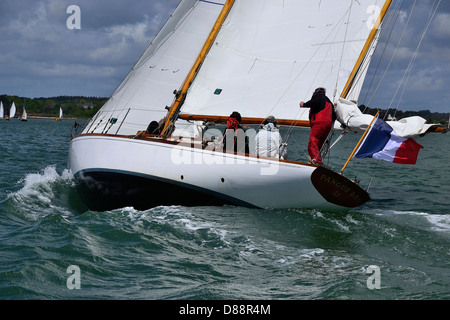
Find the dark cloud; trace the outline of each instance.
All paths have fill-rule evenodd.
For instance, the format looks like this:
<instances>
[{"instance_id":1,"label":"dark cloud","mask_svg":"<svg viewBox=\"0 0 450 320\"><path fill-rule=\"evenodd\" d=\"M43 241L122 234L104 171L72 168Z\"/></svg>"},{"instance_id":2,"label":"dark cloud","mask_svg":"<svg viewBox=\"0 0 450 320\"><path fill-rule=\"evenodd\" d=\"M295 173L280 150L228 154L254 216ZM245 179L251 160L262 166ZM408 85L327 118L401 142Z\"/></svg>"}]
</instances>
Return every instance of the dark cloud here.
<instances>
[{"instance_id":1,"label":"dark cloud","mask_svg":"<svg viewBox=\"0 0 450 320\"><path fill-rule=\"evenodd\" d=\"M135 63L171 13L180 0L133 0L132 2L120 0L89 0L67 1L63 0L19 1L2 0L0 6L0 40L2 48L8 48L0 51L0 87L3 93L31 96L72 95L86 95L109 96ZM66 12L68 7L73 4L81 8L81 30L69 30L65 24L71 13Z\"/></svg>"}]
</instances>

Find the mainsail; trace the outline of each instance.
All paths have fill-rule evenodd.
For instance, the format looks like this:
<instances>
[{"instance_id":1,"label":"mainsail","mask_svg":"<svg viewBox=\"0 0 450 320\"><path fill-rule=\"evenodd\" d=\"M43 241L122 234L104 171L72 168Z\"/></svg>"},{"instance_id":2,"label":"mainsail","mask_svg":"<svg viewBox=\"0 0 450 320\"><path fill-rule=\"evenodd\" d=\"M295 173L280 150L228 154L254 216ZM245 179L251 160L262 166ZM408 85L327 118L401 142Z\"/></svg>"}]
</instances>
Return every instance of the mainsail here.
<instances>
[{"instance_id":1,"label":"mainsail","mask_svg":"<svg viewBox=\"0 0 450 320\"><path fill-rule=\"evenodd\" d=\"M15 117L16 109L16 107L13 101L12 103L12 107L11 105L9 117L11 119Z\"/></svg>"},{"instance_id":2,"label":"mainsail","mask_svg":"<svg viewBox=\"0 0 450 320\"><path fill-rule=\"evenodd\" d=\"M4 117L4 111L3 104L0 100L0 119L3 119Z\"/></svg>"},{"instance_id":3,"label":"mainsail","mask_svg":"<svg viewBox=\"0 0 450 320\"><path fill-rule=\"evenodd\" d=\"M330 0L314 1L309 0L279 1L245 0L247 1L236 1L232 8L188 93L186 100L181 109L181 113L187 115L227 116L233 111L239 111L244 118L264 118L272 114L278 119L284 119L293 123L297 120L307 120L307 110L300 110L298 103L302 100L307 101L316 87L327 87L329 97L337 98L341 94L364 47L377 19L388 1L361 0L339 1ZM360 87L352 92L352 97L358 98ZM358 81L363 82L364 77L359 77Z\"/></svg>"}]
</instances>

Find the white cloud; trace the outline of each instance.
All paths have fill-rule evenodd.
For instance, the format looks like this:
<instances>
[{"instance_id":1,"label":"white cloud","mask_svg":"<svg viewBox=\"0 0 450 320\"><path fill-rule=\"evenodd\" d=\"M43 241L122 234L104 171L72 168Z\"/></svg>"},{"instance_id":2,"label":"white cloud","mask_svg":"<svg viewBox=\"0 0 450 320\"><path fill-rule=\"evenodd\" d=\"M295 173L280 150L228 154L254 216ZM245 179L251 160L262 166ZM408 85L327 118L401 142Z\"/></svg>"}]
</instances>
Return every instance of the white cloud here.
<instances>
[{"instance_id":1,"label":"white cloud","mask_svg":"<svg viewBox=\"0 0 450 320\"><path fill-rule=\"evenodd\" d=\"M440 13L436 15L436 16L432 26L432 31L434 34L444 38L446 38L450 37L450 14L448 13Z\"/></svg>"},{"instance_id":2,"label":"white cloud","mask_svg":"<svg viewBox=\"0 0 450 320\"><path fill-rule=\"evenodd\" d=\"M445 84L440 74L443 70L438 66L434 66L430 68L422 68L417 71L413 75L410 79L408 89L410 91L418 93L420 92L424 93L427 92L431 93L432 92L438 92L444 89Z\"/></svg>"}]
</instances>

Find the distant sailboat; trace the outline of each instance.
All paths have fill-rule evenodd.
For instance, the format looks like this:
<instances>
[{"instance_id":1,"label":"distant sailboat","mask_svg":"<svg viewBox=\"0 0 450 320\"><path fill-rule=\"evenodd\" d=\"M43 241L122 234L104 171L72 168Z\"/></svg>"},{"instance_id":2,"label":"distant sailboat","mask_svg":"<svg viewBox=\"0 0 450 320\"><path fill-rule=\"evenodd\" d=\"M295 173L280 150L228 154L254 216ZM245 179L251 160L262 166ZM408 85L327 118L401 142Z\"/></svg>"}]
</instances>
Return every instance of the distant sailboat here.
<instances>
[{"instance_id":1,"label":"distant sailboat","mask_svg":"<svg viewBox=\"0 0 450 320\"><path fill-rule=\"evenodd\" d=\"M4 117L4 111L3 104L0 100L0 119L1 121Z\"/></svg>"},{"instance_id":2,"label":"distant sailboat","mask_svg":"<svg viewBox=\"0 0 450 320\"><path fill-rule=\"evenodd\" d=\"M27 113L25 107L23 108L23 112L20 120L23 121L27 121Z\"/></svg>"},{"instance_id":3,"label":"distant sailboat","mask_svg":"<svg viewBox=\"0 0 450 320\"><path fill-rule=\"evenodd\" d=\"M63 119L63 112L61 107L59 113L59 118L54 119L57 121L62 121Z\"/></svg>"},{"instance_id":4,"label":"distant sailboat","mask_svg":"<svg viewBox=\"0 0 450 320\"><path fill-rule=\"evenodd\" d=\"M11 108L10 109L9 117L5 118L6 120L13 119L15 116L16 111L16 107L13 101Z\"/></svg>"}]
</instances>

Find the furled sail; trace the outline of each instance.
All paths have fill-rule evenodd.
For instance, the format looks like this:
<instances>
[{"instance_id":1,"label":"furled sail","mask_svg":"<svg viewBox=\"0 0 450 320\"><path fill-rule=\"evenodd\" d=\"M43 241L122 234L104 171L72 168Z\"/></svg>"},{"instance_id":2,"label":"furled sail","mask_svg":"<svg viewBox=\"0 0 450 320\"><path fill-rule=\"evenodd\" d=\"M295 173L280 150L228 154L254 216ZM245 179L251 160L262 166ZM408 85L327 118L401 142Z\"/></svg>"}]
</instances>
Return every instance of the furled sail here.
<instances>
[{"instance_id":1,"label":"furled sail","mask_svg":"<svg viewBox=\"0 0 450 320\"><path fill-rule=\"evenodd\" d=\"M365 131L371 123L374 117L368 114L363 114L359 109L356 104L348 100L340 98L337 103L335 109L337 116L337 120L352 131L361 132ZM426 124L426 120L417 116L404 118L398 121L386 121L395 131L400 137L412 137L424 134L431 128L436 125Z\"/></svg>"},{"instance_id":2,"label":"furled sail","mask_svg":"<svg viewBox=\"0 0 450 320\"><path fill-rule=\"evenodd\" d=\"M227 117L232 111L239 111L243 118L262 118L273 114L276 118L290 120L307 119L308 110L299 108L299 101L308 101L316 87L326 87L328 97L337 99L343 90L365 45L374 25L387 1L371 0L349 0L345 1L325 0L300 0L290 1L258 0L247 0L235 2L200 70L191 86L180 112L185 115L199 115ZM351 93L352 98L358 98L361 87L355 85ZM365 69L357 81L364 81Z\"/></svg>"},{"instance_id":3,"label":"furled sail","mask_svg":"<svg viewBox=\"0 0 450 320\"><path fill-rule=\"evenodd\" d=\"M108 101L85 128L84 133L136 134L139 130L144 130L152 120L158 121L166 115L167 111L165 107L170 106L174 98L173 91L179 89L201 49L226 0L203 1L195 0L182 0L164 26L125 79Z\"/></svg>"}]
</instances>

